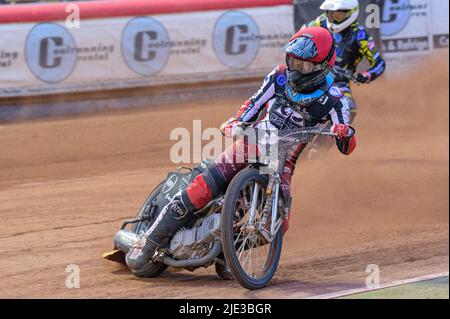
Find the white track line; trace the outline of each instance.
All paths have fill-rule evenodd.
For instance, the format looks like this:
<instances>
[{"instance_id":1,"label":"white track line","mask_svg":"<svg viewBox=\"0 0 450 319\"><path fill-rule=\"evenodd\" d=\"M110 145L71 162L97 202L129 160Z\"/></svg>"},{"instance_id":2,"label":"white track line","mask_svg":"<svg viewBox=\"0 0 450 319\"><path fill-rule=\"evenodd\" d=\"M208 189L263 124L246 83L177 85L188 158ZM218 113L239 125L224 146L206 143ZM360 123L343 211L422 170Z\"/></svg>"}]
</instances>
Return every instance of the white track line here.
<instances>
[{"instance_id":1,"label":"white track line","mask_svg":"<svg viewBox=\"0 0 450 319\"><path fill-rule=\"evenodd\" d=\"M340 297L360 293L374 291L378 290L397 286L407 284L428 280L449 276L449 272L442 272L444 273L439 273L428 275L408 279L396 281L390 283L382 284L378 287L374 288L364 288L354 289L338 292L312 296L305 299L328 299ZM295 296L290 296L290 298L295 298Z\"/></svg>"}]
</instances>

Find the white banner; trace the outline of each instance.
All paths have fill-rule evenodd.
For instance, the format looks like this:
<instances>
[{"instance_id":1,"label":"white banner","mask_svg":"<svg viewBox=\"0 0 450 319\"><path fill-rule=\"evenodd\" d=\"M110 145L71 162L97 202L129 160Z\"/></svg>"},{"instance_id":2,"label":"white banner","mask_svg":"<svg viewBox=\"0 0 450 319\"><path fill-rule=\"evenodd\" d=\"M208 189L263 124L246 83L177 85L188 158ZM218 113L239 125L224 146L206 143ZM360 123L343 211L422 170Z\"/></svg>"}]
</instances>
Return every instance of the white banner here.
<instances>
[{"instance_id":1,"label":"white banner","mask_svg":"<svg viewBox=\"0 0 450 319\"><path fill-rule=\"evenodd\" d=\"M226 11L211 11L180 14L157 15L150 17L134 17L86 20L81 20L80 28L67 28L63 22L55 22L32 24L0 24L0 97L7 97L96 90L106 88L120 88L172 83L180 83L263 76L279 64L284 63L284 55L281 49L294 32L292 6L277 6Z\"/></svg>"},{"instance_id":2,"label":"white banner","mask_svg":"<svg viewBox=\"0 0 450 319\"><path fill-rule=\"evenodd\" d=\"M431 8L431 15L430 19L431 21L431 30L433 37L433 48L438 49L445 48L449 48L449 0L430 0Z\"/></svg>"},{"instance_id":3,"label":"white banner","mask_svg":"<svg viewBox=\"0 0 450 319\"><path fill-rule=\"evenodd\" d=\"M417 64L428 54L437 49L448 48L448 29L449 25L448 10L448 0L385 0L381 26L382 48L384 56L387 62L387 69L398 69L409 68Z\"/></svg>"}]
</instances>

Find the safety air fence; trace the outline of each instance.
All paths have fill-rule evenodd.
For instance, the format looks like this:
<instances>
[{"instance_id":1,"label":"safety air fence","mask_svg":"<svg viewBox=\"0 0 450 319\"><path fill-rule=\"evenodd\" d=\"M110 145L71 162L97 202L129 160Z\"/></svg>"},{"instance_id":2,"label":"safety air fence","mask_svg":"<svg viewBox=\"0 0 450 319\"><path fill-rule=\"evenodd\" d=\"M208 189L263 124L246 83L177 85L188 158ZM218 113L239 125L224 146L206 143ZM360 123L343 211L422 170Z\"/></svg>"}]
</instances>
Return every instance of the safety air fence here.
<instances>
[{"instance_id":1,"label":"safety air fence","mask_svg":"<svg viewBox=\"0 0 450 319\"><path fill-rule=\"evenodd\" d=\"M318 7L321 1L316 0L106 0L102 1L48 3L20 5L0 5L0 97L15 97L149 86L186 83L208 83L224 80L242 80L263 76L279 64L284 63L284 56L281 49L299 26L298 17L313 17L320 13ZM448 0L376 0L363 2L364 24L369 16L372 27L378 27L381 38L377 40L391 68L414 64L426 54L448 47ZM376 4L380 10L374 10L367 3Z\"/></svg>"}]
</instances>

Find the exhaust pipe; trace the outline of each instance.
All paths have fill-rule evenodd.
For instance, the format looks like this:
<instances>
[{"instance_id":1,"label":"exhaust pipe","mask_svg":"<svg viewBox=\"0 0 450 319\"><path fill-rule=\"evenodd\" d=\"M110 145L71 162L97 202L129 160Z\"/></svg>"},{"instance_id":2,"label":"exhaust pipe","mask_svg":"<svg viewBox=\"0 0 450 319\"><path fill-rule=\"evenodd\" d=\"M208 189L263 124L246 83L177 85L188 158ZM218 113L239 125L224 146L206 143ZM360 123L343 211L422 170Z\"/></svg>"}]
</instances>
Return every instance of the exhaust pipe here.
<instances>
[{"instance_id":1,"label":"exhaust pipe","mask_svg":"<svg viewBox=\"0 0 450 319\"><path fill-rule=\"evenodd\" d=\"M134 243L136 243L139 238L138 235L128 230L121 230L116 233L116 234L114 238L114 244L115 248L119 250L124 252L126 254L131 248Z\"/></svg>"},{"instance_id":2,"label":"exhaust pipe","mask_svg":"<svg viewBox=\"0 0 450 319\"><path fill-rule=\"evenodd\" d=\"M210 251L207 255L200 258L183 260L177 260L167 256L163 258L162 262L167 265L172 267L179 268L197 268L208 264L214 260L218 256L222 250L222 246L220 241L216 241ZM138 235L130 231L126 230L121 230L116 233L114 239L114 244L116 249L122 251L126 254L130 250L132 246L138 239Z\"/></svg>"},{"instance_id":3,"label":"exhaust pipe","mask_svg":"<svg viewBox=\"0 0 450 319\"><path fill-rule=\"evenodd\" d=\"M215 259L219 255L222 250L222 246L220 241L217 241L207 255L203 257L195 259L177 260L167 256L163 258L163 263L169 266L177 268L196 268L207 265Z\"/></svg>"}]
</instances>

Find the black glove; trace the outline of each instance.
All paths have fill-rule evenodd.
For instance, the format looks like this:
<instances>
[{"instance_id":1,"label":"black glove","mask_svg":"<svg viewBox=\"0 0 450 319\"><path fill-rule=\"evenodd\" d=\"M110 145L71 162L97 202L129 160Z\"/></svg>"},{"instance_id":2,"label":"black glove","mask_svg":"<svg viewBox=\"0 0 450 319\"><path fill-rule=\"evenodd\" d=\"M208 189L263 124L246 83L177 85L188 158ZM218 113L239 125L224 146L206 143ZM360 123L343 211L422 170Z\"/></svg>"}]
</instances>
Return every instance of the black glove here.
<instances>
[{"instance_id":1,"label":"black glove","mask_svg":"<svg viewBox=\"0 0 450 319\"><path fill-rule=\"evenodd\" d=\"M367 72L363 72L365 73L357 73L356 77L356 81L359 83L369 83L371 81L371 77L369 73Z\"/></svg>"}]
</instances>

